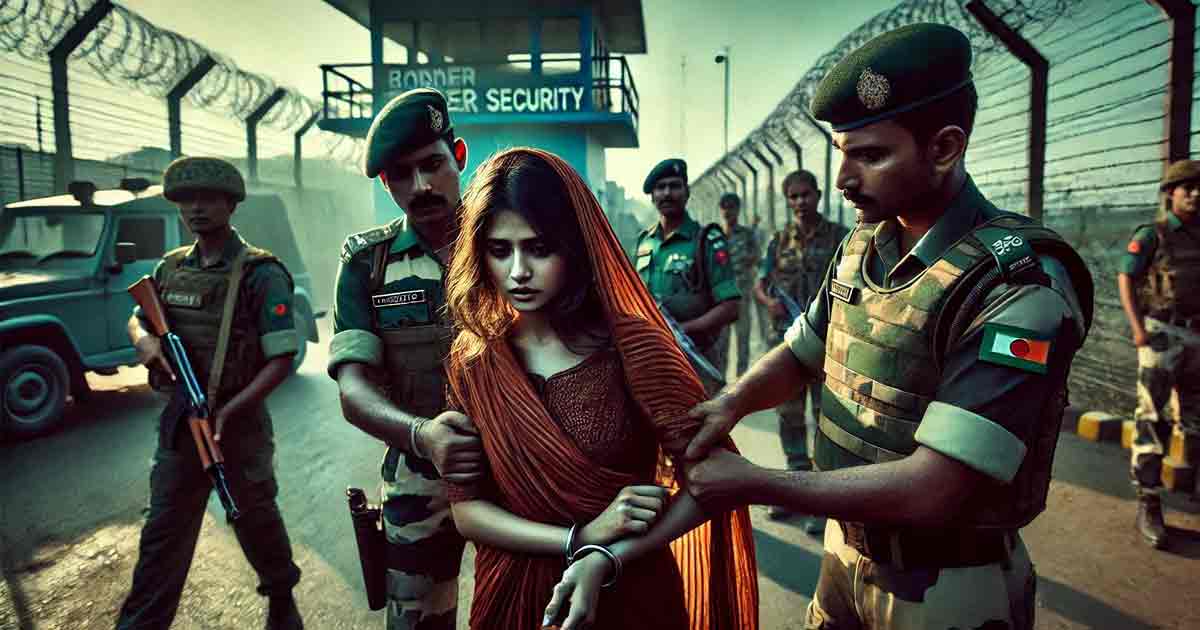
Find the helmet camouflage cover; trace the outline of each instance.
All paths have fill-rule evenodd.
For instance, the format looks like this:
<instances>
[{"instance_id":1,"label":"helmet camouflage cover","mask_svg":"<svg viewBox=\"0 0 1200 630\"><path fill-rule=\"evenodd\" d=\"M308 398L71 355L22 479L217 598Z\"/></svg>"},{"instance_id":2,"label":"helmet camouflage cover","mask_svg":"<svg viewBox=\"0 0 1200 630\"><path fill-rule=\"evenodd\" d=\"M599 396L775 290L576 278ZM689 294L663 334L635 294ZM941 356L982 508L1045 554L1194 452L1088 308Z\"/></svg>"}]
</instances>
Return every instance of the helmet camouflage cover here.
<instances>
[{"instance_id":1,"label":"helmet camouflage cover","mask_svg":"<svg viewBox=\"0 0 1200 630\"><path fill-rule=\"evenodd\" d=\"M246 197L244 180L235 166L225 160L209 157L184 157L176 160L167 166L163 175L163 195L169 200L178 202L180 194L201 190L222 192L231 195L235 202L241 202Z\"/></svg>"}]
</instances>

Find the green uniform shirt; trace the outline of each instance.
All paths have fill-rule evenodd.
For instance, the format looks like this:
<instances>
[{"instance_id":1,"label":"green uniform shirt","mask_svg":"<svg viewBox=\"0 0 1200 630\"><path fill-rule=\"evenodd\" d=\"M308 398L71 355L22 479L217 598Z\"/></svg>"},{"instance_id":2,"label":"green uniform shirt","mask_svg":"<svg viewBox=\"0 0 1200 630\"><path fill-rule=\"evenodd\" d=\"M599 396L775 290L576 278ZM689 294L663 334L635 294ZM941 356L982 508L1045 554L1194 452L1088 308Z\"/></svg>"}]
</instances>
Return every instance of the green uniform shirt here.
<instances>
[{"instance_id":1,"label":"green uniform shirt","mask_svg":"<svg viewBox=\"0 0 1200 630\"><path fill-rule=\"evenodd\" d=\"M661 301L671 314L681 323L697 318L720 302L741 297L725 235L719 230L707 231L706 242L703 247L705 268L709 281L709 296L702 295L703 287L692 286L689 280L697 248L696 240L701 235L701 226L686 214L683 223L664 240L661 223L657 223L640 233L635 253L635 267L652 295Z\"/></svg>"},{"instance_id":2,"label":"green uniform shirt","mask_svg":"<svg viewBox=\"0 0 1200 630\"><path fill-rule=\"evenodd\" d=\"M372 247L366 247L341 262L336 282L333 310L334 335L331 341L328 374L336 379L338 365L348 362L359 362L375 367L383 367L383 343L376 330L429 324L439 321L444 304L443 267L432 248L402 218L387 227L397 230L390 245L383 285L372 294L370 282Z\"/></svg>"},{"instance_id":3,"label":"green uniform shirt","mask_svg":"<svg viewBox=\"0 0 1200 630\"><path fill-rule=\"evenodd\" d=\"M243 278L240 299L250 298L252 311L259 314L256 322L265 359L269 360L281 356L296 353L299 348L300 338L296 330L293 309L293 294L291 281L283 265L277 262L265 262L252 266ZM180 263L180 267L202 268L217 271L232 271L232 260L246 244L234 229L234 234L227 242L218 261L211 265L204 265L198 247L193 246ZM153 273L154 280L161 286L163 262L159 261ZM134 314L144 320L140 308L135 305Z\"/></svg>"},{"instance_id":4,"label":"green uniform shirt","mask_svg":"<svg viewBox=\"0 0 1200 630\"><path fill-rule=\"evenodd\" d=\"M1047 376L980 359L983 322L1015 326L1054 339L1071 332L1078 340L1083 333L1083 319L1074 288L1062 263L1043 255L1039 261L1051 280L1051 286L1002 284L987 296L983 310L961 338L948 349L938 389L915 435L917 442L1001 481L1011 479L1020 466L1043 403L1057 385ZM882 221L874 230L875 254L866 260L867 270L872 280L887 288L901 285L925 270L972 228L1003 214L981 195L970 178L945 213L905 256L900 255L899 228L895 220ZM803 316L795 321L784 338L800 362L815 373L823 373L826 334L832 306L828 271L823 285ZM1052 343L1050 362L1068 360L1070 351ZM840 246L829 268L835 270L843 254ZM1075 331L1065 331L1063 326L1074 326Z\"/></svg>"},{"instance_id":5,"label":"green uniform shirt","mask_svg":"<svg viewBox=\"0 0 1200 630\"><path fill-rule=\"evenodd\" d=\"M1145 225L1137 229L1127 246L1125 253L1118 259L1117 268L1118 272L1137 277L1145 273L1153 260L1158 244L1157 234L1153 225ZM1184 228L1182 220L1172 212L1168 212L1165 223L1168 229L1174 231Z\"/></svg>"}]
</instances>

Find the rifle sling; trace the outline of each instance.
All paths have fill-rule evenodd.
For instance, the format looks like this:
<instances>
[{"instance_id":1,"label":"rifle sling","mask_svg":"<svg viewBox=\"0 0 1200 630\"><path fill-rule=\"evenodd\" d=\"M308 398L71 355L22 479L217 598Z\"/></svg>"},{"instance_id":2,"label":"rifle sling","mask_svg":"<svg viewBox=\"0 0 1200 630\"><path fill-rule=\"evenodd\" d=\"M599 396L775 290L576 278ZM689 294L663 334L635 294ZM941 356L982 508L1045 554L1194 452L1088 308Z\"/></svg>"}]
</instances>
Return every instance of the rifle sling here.
<instances>
[{"instance_id":1,"label":"rifle sling","mask_svg":"<svg viewBox=\"0 0 1200 630\"><path fill-rule=\"evenodd\" d=\"M243 246L235 257L232 263L232 273L225 299L215 352L208 383L207 392L210 409L215 410L220 403L217 399L232 326L232 321L241 283L244 273L244 263L249 247Z\"/></svg>"}]
</instances>

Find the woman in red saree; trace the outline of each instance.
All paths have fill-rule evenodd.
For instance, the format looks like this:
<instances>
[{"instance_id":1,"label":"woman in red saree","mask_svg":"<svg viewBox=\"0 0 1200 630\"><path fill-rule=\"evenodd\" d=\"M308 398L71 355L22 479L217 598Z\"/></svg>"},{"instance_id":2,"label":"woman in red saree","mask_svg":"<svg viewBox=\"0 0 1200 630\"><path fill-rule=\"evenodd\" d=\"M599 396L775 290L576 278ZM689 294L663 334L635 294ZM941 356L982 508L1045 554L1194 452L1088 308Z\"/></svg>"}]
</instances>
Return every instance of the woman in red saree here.
<instances>
[{"instance_id":1,"label":"woman in red saree","mask_svg":"<svg viewBox=\"0 0 1200 630\"><path fill-rule=\"evenodd\" d=\"M654 484L676 490L685 477L672 466L700 426L686 412L706 397L703 386L674 341L653 300L625 256L601 208L579 175L559 157L538 150L518 147L498 154L479 168L463 201L462 231L447 276L447 305L460 329L447 364L449 403L472 419L481 436L490 474L479 485L448 487L455 521L461 532L476 543L475 591L470 620L472 630L529 630L561 622L565 630L583 627L618 630L756 630L758 613L756 570L751 526L746 509L707 515L687 492L675 492L661 508ZM542 618L554 594L554 617ZM568 570L567 554L579 550Z\"/></svg>"}]
</instances>

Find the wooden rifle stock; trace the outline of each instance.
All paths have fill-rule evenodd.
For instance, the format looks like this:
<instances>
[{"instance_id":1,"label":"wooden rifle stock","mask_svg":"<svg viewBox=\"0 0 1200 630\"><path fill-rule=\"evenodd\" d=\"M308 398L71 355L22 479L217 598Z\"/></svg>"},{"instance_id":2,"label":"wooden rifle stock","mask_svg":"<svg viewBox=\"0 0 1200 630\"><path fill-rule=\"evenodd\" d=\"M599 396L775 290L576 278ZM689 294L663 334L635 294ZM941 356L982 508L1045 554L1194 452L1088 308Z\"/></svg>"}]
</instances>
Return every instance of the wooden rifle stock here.
<instances>
[{"instance_id":1,"label":"wooden rifle stock","mask_svg":"<svg viewBox=\"0 0 1200 630\"><path fill-rule=\"evenodd\" d=\"M152 277L145 275L126 289L132 295L135 301L140 307L146 322L150 325L151 331L155 336L161 337L170 332L164 308L159 298L157 285Z\"/></svg>"}]
</instances>

